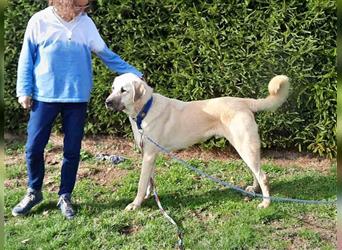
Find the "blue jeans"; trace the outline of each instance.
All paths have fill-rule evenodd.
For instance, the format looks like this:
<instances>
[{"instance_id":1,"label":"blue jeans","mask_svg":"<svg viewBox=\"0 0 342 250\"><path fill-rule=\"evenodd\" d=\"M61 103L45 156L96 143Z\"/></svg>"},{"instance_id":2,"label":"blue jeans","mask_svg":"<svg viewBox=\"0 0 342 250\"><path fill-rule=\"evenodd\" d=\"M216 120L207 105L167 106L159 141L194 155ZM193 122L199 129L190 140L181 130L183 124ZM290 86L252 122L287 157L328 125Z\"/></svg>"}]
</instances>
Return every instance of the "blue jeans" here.
<instances>
[{"instance_id":1,"label":"blue jeans","mask_svg":"<svg viewBox=\"0 0 342 250\"><path fill-rule=\"evenodd\" d=\"M62 127L64 135L63 158L61 173L61 180L60 184L59 195L67 193L71 194L75 185L77 172L79 164L80 156L81 142L83 137L87 106L87 103L52 103L42 102L34 100L30 114L27 130L26 157L28 176L28 186L35 190L41 190L43 182L45 170L44 159L44 150L49 139L54 122L58 114L61 114L62 122Z\"/></svg>"}]
</instances>

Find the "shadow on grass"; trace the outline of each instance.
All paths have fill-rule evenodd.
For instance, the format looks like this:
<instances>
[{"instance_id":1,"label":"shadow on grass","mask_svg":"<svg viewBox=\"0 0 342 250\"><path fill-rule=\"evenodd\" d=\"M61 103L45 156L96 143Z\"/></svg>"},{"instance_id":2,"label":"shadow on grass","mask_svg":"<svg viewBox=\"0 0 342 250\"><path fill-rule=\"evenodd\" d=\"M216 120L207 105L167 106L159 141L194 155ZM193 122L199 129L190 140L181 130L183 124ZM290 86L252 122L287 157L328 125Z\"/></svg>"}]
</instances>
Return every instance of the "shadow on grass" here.
<instances>
[{"instance_id":1,"label":"shadow on grass","mask_svg":"<svg viewBox=\"0 0 342 250\"><path fill-rule=\"evenodd\" d=\"M30 215L38 214L42 214L43 212L48 210L48 211L60 209L57 206L57 202L55 201L46 201L48 202L44 202L38 205L37 208L33 209L30 213Z\"/></svg>"},{"instance_id":2,"label":"shadow on grass","mask_svg":"<svg viewBox=\"0 0 342 250\"><path fill-rule=\"evenodd\" d=\"M173 207L173 208L188 207L197 207L206 204L219 203L228 199L231 201L239 203L239 202L243 202L243 198L240 194L235 193L231 190L212 190L203 194L187 195L182 195L173 193L163 194L158 194L163 206L166 208ZM93 202L79 203L78 206L86 206L91 209L91 212L100 213L112 209L116 209L123 210L127 205L133 201L134 197L129 198L123 198L118 200L114 200L106 203ZM153 196L152 196L142 204L142 208L158 208Z\"/></svg>"},{"instance_id":3,"label":"shadow on grass","mask_svg":"<svg viewBox=\"0 0 342 250\"><path fill-rule=\"evenodd\" d=\"M279 181L275 180L271 185L271 194L279 197L283 197L301 199L314 200L331 199L336 196L336 176L302 176L304 177L299 177L293 180L285 180Z\"/></svg>"},{"instance_id":4,"label":"shadow on grass","mask_svg":"<svg viewBox=\"0 0 342 250\"><path fill-rule=\"evenodd\" d=\"M336 176L304 176L291 180L282 180L280 181L274 180L270 187L271 191L271 196L289 198L312 200L334 199L336 195ZM176 208L183 207L187 207L191 208L201 206L206 204L219 203L227 200L238 203L244 203L244 196L235 190L229 189L214 189L204 193L200 193L183 195L184 191L180 189L178 190L173 190L169 193L160 193L158 194L163 206ZM93 208L97 213L109 209L117 208L118 209L124 209L129 203L133 201L134 195L130 198L125 198L106 203L91 202L89 203L80 204L80 206L85 205ZM157 207L153 197L152 197L143 203L142 207L152 208Z\"/></svg>"},{"instance_id":5,"label":"shadow on grass","mask_svg":"<svg viewBox=\"0 0 342 250\"><path fill-rule=\"evenodd\" d=\"M284 180L280 181L274 180L271 186L271 195L278 197L292 198L312 200L332 199L336 194L336 177L332 176L305 176L303 177L299 177L293 180ZM188 194L182 195L186 192L180 188L169 193L160 193L158 194L162 204L165 209L187 207L190 209L197 208L203 206L210 206L213 204L219 204L228 200L238 206L244 203L247 204L244 200L244 196L235 190L229 189L214 189L204 193ZM75 203L75 209L79 211L81 209L86 207L89 212L98 214L109 210L116 209L123 210L127 205L133 201L134 196L123 198L106 202L101 202L95 201L80 203ZM47 201L49 202L44 202L31 212L29 215L40 214L47 210L56 210L58 209L56 201ZM152 196L142 204L142 208L147 208L156 209L158 208L153 196ZM259 201L262 199L256 199Z\"/></svg>"}]
</instances>

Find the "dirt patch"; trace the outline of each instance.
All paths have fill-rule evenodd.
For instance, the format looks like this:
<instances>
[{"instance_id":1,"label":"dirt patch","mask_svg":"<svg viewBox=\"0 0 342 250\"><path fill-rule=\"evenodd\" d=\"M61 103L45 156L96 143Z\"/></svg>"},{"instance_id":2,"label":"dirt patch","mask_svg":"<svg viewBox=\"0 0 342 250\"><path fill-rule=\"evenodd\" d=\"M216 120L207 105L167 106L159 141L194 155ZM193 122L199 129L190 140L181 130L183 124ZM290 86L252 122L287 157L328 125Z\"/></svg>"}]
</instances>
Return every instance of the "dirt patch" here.
<instances>
[{"instance_id":1,"label":"dirt patch","mask_svg":"<svg viewBox=\"0 0 342 250\"><path fill-rule=\"evenodd\" d=\"M137 158L141 155L134 150L134 144L125 139L120 138L102 137L90 137L84 139L82 143L82 151L88 153L92 157L99 153L105 153L121 155L132 158ZM53 172L53 174L46 174L44 180L44 184L49 191L56 191L59 187L59 175L63 152L63 136L58 134L52 134L45 151L45 156L46 172ZM82 161L81 160L77 179L89 178L101 185L109 185L127 175L128 170L118 168L114 165L104 162L92 164ZM10 154L5 156L5 165L10 166L20 164L24 164L25 160L25 155L23 150L16 150L16 147ZM25 136L14 135L6 133L5 136L5 147L12 147L12 145L21 145L22 148L25 143ZM24 178L18 178L5 181L4 185L7 188L22 186L26 183L26 174Z\"/></svg>"},{"instance_id":2,"label":"dirt patch","mask_svg":"<svg viewBox=\"0 0 342 250\"><path fill-rule=\"evenodd\" d=\"M318 171L323 173L327 173L331 170L331 165L335 163L336 165L336 159L327 159L322 157L318 157L308 153L303 153L284 151L265 150L263 154L261 162L263 164L271 162L279 166L286 167L296 166L305 169L309 169Z\"/></svg>"},{"instance_id":3,"label":"dirt patch","mask_svg":"<svg viewBox=\"0 0 342 250\"><path fill-rule=\"evenodd\" d=\"M56 152L46 152L45 157L45 164L48 165L56 165L61 164L62 160L62 158L61 151L53 150Z\"/></svg>"},{"instance_id":4,"label":"dirt patch","mask_svg":"<svg viewBox=\"0 0 342 250\"><path fill-rule=\"evenodd\" d=\"M82 179L86 178L94 180L97 184L108 186L114 183L114 182L119 181L125 177L128 173L128 170L124 169L116 168L112 166L108 166L110 167L95 167L97 168L91 167L81 167L78 172L78 179Z\"/></svg>"},{"instance_id":5,"label":"dirt patch","mask_svg":"<svg viewBox=\"0 0 342 250\"><path fill-rule=\"evenodd\" d=\"M262 164L269 163L271 162L277 165L285 167L294 166L304 168L308 168L323 172L329 171L332 164L337 161L334 159L329 159L318 157L308 153L302 153L287 151L266 150L262 150L261 155L261 160ZM135 145L132 139L112 137L110 136L99 136L95 137L89 137L85 138L82 145L84 150L88 150L91 152L99 153L120 154L130 158L138 159L142 158L140 154L136 149ZM187 149L176 152L176 155L181 158L186 160L191 159L199 159L204 161L217 160L223 161L236 160L242 160L233 148L219 149L205 149L197 144Z\"/></svg>"},{"instance_id":6,"label":"dirt patch","mask_svg":"<svg viewBox=\"0 0 342 250\"><path fill-rule=\"evenodd\" d=\"M26 183L26 179L6 179L4 182L4 187L7 189L15 188L24 186Z\"/></svg>"},{"instance_id":7,"label":"dirt patch","mask_svg":"<svg viewBox=\"0 0 342 250\"><path fill-rule=\"evenodd\" d=\"M267 164L272 163L279 166L284 167L289 167L294 166L307 169L311 169L316 170L322 172L326 172L330 170L331 165L337 161L334 159L329 159L318 157L308 153L302 153L287 151L266 150L261 151L261 164ZM236 160L241 160L240 156L237 153L233 148L223 149L213 149L207 150L197 145L188 149L177 152L177 156L181 158L188 159L199 159L204 161L217 160L223 161Z\"/></svg>"},{"instance_id":8,"label":"dirt patch","mask_svg":"<svg viewBox=\"0 0 342 250\"><path fill-rule=\"evenodd\" d=\"M331 221L326 219L318 218L310 214L305 214L299 218L303 223L305 226L305 228L308 228L314 231L320 235L320 237L326 241L331 242L336 242L336 235L337 231L335 223L331 223Z\"/></svg>"},{"instance_id":9,"label":"dirt patch","mask_svg":"<svg viewBox=\"0 0 342 250\"><path fill-rule=\"evenodd\" d=\"M311 154L286 151L262 150L261 159L261 164L267 164L272 163L284 167L294 166L307 169L313 169L325 173L330 171L331 165L337 161L334 159L332 160L318 157ZM101 153L105 153L113 155L119 155L141 162L141 155L138 151L132 139L109 136L90 136L83 139L82 146L82 152L87 152L91 157ZM198 145L196 145L187 149L176 152L177 156L185 160L194 159L198 159L203 161L218 160L222 161L237 160L242 160L233 148L229 147L225 149L205 149ZM89 177L103 184L107 184L112 180L119 178L127 174L127 170L116 168L112 166L107 166L103 167L103 163L97 170L85 167L82 169L82 162L79 172L80 178ZM61 163L63 146L63 136L59 134L53 133L50 138L48 148L47 146L45 157L47 165L58 167ZM6 155L5 160L5 165L20 164L24 162L24 152L15 152L10 155ZM14 135L5 133L5 146L21 143L25 144L25 136Z\"/></svg>"},{"instance_id":10,"label":"dirt patch","mask_svg":"<svg viewBox=\"0 0 342 250\"><path fill-rule=\"evenodd\" d=\"M121 234L126 235L128 236L138 232L141 228L140 226L136 225L126 225L119 228L118 232Z\"/></svg>"},{"instance_id":11,"label":"dirt patch","mask_svg":"<svg viewBox=\"0 0 342 250\"><path fill-rule=\"evenodd\" d=\"M86 137L83 141L82 145L82 149L91 152L95 155L100 153L104 153L122 155L128 158L136 158L140 157L140 153L137 150L133 141L129 139L109 136L98 136L94 137Z\"/></svg>"},{"instance_id":12,"label":"dirt patch","mask_svg":"<svg viewBox=\"0 0 342 250\"><path fill-rule=\"evenodd\" d=\"M271 225L274 230L274 233L283 238L283 240L289 242L290 244L287 249L298 249L298 246L301 246L302 249L309 249L309 245L306 239L301 234L302 229L310 229L314 232L318 234L321 239L328 242L336 242L336 232L337 232L335 223L331 223L331 220L327 219L318 218L310 214L300 216L288 215L295 218L301 222L297 225L289 227L285 226L281 222L277 221L272 221Z\"/></svg>"},{"instance_id":13,"label":"dirt patch","mask_svg":"<svg viewBox=\"0 0 342 250\"><path fill-rule=\"evenodd\" d=\"M5 165L15 165L22 164L24 163L24 159L23 155L17 154L15 155L6 155L5 158Z\"/></svg>"},{"instance_id":14,"label":"dirt patch","mask_svg":"<svg viewBox=\"0 0 342 250\"><path fill-rule=\"evenodd\" d=\"M194 217L196 217L200 220L204 222L208 221L212 221L216 219L217 215L215 215L212 213L208 211L206 211L203 207L202 209L198 209L194 211L193 211L191 215Z\"/></svg>"}]
</instances>

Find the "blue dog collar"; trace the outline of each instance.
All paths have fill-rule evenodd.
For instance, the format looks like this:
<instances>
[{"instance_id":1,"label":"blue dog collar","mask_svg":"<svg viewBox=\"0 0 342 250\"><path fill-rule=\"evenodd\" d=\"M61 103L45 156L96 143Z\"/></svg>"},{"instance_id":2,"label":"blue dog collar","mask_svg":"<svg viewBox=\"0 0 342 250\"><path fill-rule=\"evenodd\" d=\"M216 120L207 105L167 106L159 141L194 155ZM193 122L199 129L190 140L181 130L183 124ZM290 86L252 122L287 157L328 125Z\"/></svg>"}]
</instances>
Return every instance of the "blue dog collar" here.
<instances>
[{"instance_id":1,"label":"blue dog collar","mask_svg":"<svg viewBox=\"0 0 342 250\"><path fill-rule=\"evenodd\" d=\"M138 114L136 118L136 121L138 129L140 130L142 129L141 126L142 120L144 119L148 112L151 107L153 101L153 97L151 95L151 97L147 102L142 109Z\"/></svg>"}]
</instances>

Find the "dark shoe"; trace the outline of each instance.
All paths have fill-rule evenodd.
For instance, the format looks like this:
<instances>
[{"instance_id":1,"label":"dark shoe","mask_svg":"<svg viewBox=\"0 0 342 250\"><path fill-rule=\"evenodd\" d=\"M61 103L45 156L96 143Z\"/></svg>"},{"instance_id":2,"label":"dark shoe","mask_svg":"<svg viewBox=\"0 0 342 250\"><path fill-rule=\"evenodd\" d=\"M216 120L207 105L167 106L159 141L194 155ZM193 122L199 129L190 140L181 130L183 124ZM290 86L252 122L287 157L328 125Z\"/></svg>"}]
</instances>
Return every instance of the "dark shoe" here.
<instances>
[{"instance_id":1,"label":"dark shoe","mask_svg":"<svg viewBox=\"0 0 342 250\"><path fill-rule=\"evenodd\" d=\"M43 196L41 190L37 190L39 191L29 188L28 187L27 193L23 199L12 209L12 215L15 216L23 216L27 214L34 206L38 204L43 200Z\"/></svg>"},{"instance_id":2,"label":"dark shoe","mask_svg":"<svg viewBox=\"0 0 342 250\"><path fill-rule=\"evenodd\" d=\"M72 206L71 201L71 194L61 194L58 202L57 205L61 210L62 214L68 219L73 219L75 213Z\"/></svg>"}]
</instances>

